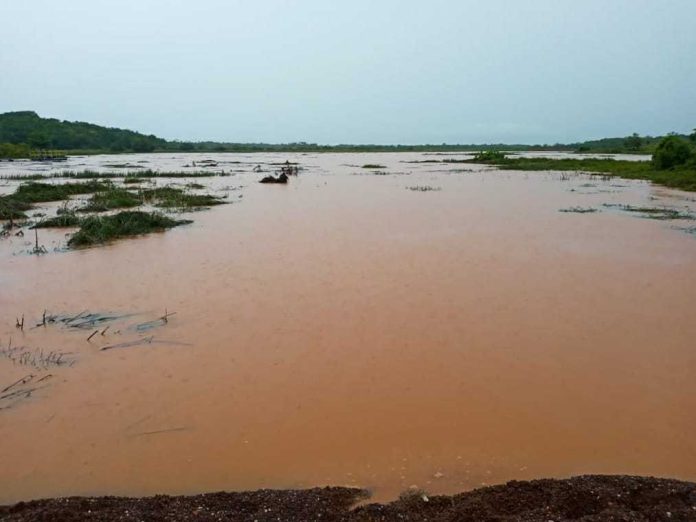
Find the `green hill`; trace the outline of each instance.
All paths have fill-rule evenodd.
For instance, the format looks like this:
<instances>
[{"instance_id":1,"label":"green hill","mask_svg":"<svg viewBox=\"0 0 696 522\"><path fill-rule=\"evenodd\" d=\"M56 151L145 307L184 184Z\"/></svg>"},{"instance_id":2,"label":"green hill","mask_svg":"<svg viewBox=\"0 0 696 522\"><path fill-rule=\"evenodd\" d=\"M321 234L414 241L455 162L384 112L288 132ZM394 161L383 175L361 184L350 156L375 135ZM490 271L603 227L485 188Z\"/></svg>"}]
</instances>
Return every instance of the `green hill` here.
<instances>
[{"instance_id":1,"label":"green hill","mask_svg":"<svg viewBox=\"0 0 696 522\"><path fill-rule=\"evenodd\" d=\"M33 111L20 111L0 114L0 144L23 145L33 149L80 150L91 150L121 152L127 151L140 152L149 152L166 147L167 141L152 135L148 136L134 131L105 127L88 123L63 121L56 119L41 117Z\"/></svg>"}]
</instances>

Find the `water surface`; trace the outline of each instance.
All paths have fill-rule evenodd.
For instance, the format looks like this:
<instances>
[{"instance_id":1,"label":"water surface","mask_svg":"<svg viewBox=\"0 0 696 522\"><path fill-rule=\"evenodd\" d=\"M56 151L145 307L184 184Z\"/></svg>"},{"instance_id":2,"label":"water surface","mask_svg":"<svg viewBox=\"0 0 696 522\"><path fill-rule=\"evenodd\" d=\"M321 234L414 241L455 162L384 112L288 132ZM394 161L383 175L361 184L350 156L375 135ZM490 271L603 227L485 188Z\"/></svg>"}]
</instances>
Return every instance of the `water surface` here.
<instances>
[{"instance_id":1,"label":"water surface","mask_svg":"<svg viewBox=\"0 0 696 522\"><path fill-rule=\"evenodd\" d=\"M195 224L98 248L63 252L67 231L40 231L49 255L27 256L33 237L0 239L0 343L70 352L75 364L36 370L0 357L0 389L29 374L53 375L48 386L0 414L0 502L69 494L137 495L346 484L372 488L377 499L388 499L413 484L438 494L511 480L590 473L646 474L696 480L696 237L684 231L690 222L649 220L603 204L632 204L695 210L693 195L638 182L556 173L501 172L470 164L409 163L433 157L417 154L282 154L154 155L72 158L68 166L0 163L0 174L62 168L115 170L104 164L145 162L146 167L173 171L206 158L220 162L216 168L235 175L201 181L236 202L192 215ZM107 312L139 314L115 322L104 335L52 325L34 328L45 309L52 313ZM259 185L255 164L268 171L287 158L305 169L286 186ZM177 315L144 334L132 326L161 316L165 309ZM104 351L99 348L146 336L163 342ZM584 214L558 212L571 207L596 208L599 212ZM382 176L360 167L367 163L385 165ZM15 318L25 314L25 332L15 329ZM12 191L17 183L6 182L2 192Z\"/></svg>"}]
</instances>

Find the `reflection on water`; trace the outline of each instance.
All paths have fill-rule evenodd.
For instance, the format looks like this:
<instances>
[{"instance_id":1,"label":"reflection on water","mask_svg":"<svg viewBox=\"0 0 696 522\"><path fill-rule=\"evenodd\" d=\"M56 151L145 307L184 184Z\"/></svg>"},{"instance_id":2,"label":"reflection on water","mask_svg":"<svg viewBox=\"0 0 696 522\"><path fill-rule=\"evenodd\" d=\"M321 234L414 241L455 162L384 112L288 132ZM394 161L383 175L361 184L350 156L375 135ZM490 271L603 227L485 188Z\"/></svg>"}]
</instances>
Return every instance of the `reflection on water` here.
<instances>
[{"instance_id":1,"label":"reflection on water","mask_svg":"<svg viewBox=\"0 0 696 522\"><path fill-rule=\"evenodd\" d=\"M210 159L235 176L197 180L219 191L230 185L242 188L242 202L192 214L193 225L93 249L36 256L21 255L24 238L0 239L0 348L22 348L38 366L18 362L19 351L0 353L0 390L31 374L27 387L51 374L28 398L0 411L0 502L64 494L143 494L347 484L373 488L378 499L390 498L413 484L432 492L449 492L507 480L586 473L638 473L696 479L696 365L694 308L696 304L696 239L678 229L689 222L642 219L607 205L666 206L694 212L692 196L635 182L548 173L498 172L474 165L407 163L430 158L422 154L156 155L73 158L67 168L78 170L145 161L163 170L181 170L195 158ZM254 165L270 170L289 157L305 169L286 186L260 186ZM49 319L112 313L117 319L76 329L59 320L42 325L44 309ZM64 243L66 231L42 231L42 240L55 247ZM70 364L44 364L51 353L64 353ZM364 164L381 164L388 175L374 175ZM592 213L558 212L573 207L599 209ZM25 330L14 327L24 313Z\"/></svg>"}]
</instances>

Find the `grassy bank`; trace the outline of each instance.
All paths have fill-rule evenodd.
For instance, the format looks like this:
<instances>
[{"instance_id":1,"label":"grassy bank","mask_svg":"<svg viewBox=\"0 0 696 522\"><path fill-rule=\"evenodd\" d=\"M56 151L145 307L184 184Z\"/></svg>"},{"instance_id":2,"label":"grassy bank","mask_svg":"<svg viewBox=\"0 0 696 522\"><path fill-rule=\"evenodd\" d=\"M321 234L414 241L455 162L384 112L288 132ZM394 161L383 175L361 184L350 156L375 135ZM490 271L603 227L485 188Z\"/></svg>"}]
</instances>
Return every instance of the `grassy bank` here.
<instances>
[{"instance_id":1,"label":"grassy bank","mask_svg":"<svg viewBox=\"0 0 696 522\"><path fill-rule=\"evenodd\" d=\"M506 170L535 171L569 171L597 173L627 179L644 180L668 187L689 191L696 191L696 166L688 165L665 170L656 169L651 162L618 160L610 159L560 159L538 158L515 158L503 157L498 154L484 153L475 158L466 162L493 165Z\"/></svg>"}]
</instances>

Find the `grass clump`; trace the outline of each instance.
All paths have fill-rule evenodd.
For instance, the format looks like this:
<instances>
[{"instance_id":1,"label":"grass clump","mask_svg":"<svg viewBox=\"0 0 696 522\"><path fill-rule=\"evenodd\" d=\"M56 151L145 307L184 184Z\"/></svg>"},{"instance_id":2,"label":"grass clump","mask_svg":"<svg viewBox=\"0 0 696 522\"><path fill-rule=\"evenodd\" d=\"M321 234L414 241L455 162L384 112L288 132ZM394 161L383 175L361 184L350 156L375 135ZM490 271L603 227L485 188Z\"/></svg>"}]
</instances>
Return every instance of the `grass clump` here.
<instances>
[{"instance_id":1,"label":"grass clump","mask_svg":"<svg viewBox=\"0 0 696 522\"><path fill-rule=\"evenodd\" d=\"M30 210L35 203L48 202L66 200L72 195L92 193L101 190L105 190L108 185L95 181L84 183L75 183L55 184L30 181L19 186L14 193L6 196L0 196L0 219L20 219L26 217L25 211Z\"/></svg>"},{"instance_id":2,"label":"grass clump","mask_svg":"<svg viewBox=\"0 0 696 522\"><path fill-rule=\"evenodd\" d=\"M383 169L387 168L386 166L378 164L365 164L360 168L367 169Z\"/></svg>"},{"instance_id":3,"label":"grass clump","mask_svg":"<svg viewBox=\"0 0 696 522\"><path fill-rule=\"evenodd\" d=\"M78 210L82 212L102 212L119 208L131 208L136 207L142 204L142 200L134 193L122 188L110 186L107 190L95 193L86 205Z\"/></svg>"},{"instance_id":4,"label":"grass clump","mask_svg":"<svg viewBox=\"0 0 696 522\"><path fill-rule=\"evenodd\" d=\"M598 209L590 207L582 207L574 206L576 207L571 207L567 208L559 209L559 212L568 213L578 213L582 214L587 213L593 213L598 212Z\"/></svg>"},{"instance_id":5,"label":"grass clump","mask_svg":"<svg viewBox=\"0 0 696 522\"><path fill-rule=\"evenodd\" d=\"M139 211L125 211L109 216L94 216L84 219L81 223L80 230L73 235L68 242L68 246L72 248L89 246L106 243L120 238L136 236L154 232L164 231L170 228L185 224L191 223L191 220L176 220L158 213L150 213Z\"/></svg>"},{"instance_id":6,"label":"grass clump","mask_svg":"<svg viewBox=\"0 0 696 522\"><path fill-rule=\"evenodd\" d=\"M0 220L6 220L23 219L27 217L25 212L31 208L31 204L16 200L11 196L0 196Z\"/></svg>"},{"instance_id":7,"label":"grass clump","mask_svg":"<svg viewBox=\"0 0 696 522\"><path fill-rule=\"evenodd\" d=\"M687 212L681 212L679 210L661 207L643 207L621 204L605 204L604 206L608 208L614 208L626 212L641 214L642 217L659 220L672 220L676 219L691 220L696 219L696 216Z\"/></svg>"},{"instance_id":8,"label":"grass clump","mask_svg":"<svg viewBox=\"0 0 696 522\"><path fill-rule=\"evenodd\" d=\"M0 179L7 180L17 180L21 181L55 179L108 179L133 178L151 179L152 178L197 178L220 177L227 177L231 174L222 172L201 171L189 172L182 171L162 172L147 169L142 171L130 172L99 172L90 170L76 171L63 171L50 174L11 174L0 176Z\"/></svg>"},{"instance_id":9,"label":"grass clump","mask_svg":"<svg viewBox=\"0 0 696 522\"><path fill-rule=\"evenodd\" d=\"M175 187L160 187L152 189L148 189L141 191L142 196L144 201L152 203L155 206L161 208L169 208L192 209L207 207L226 203L221 198L208 194L192 194Z\"/></svg>"},{"instance_id":10,"label":"grass clump","mask_svg":"<svg viewBox=\"0 0 696 522\"><path fill-rule=\"evenodd\" d=\"M92 181L84 183L72 183L56 184L36 182L22 183L10 197L14 200L29 204L36 203L58 201L64 200L74 195L87 194L105 190L107 189L108 185L104 183L96 181Z\"/></svg>"},{"instance_id":11,"label":"grass clump","mask_svg":"<svg viewBox=\"0 0 696 522\"><path fill-rule=\"evenodd\" d=\"M30 228L57 228L76 227L80 225L81 221L80 216L79 218L73 210L69 212L65 212L54 217L41 220Z\"/></svg>"},{"instance_id":12,"label":"grass clump","mask_svg":"<svg viewBox=\"0 0 696 522\"><path fill-rule=\"evenodd\" d=\"M406 187L408 190L420 192L436 191L440 191L442 187L437 187L426 185L418 185L414 186L410 186Z\"/></svg>"}]
</instances>

